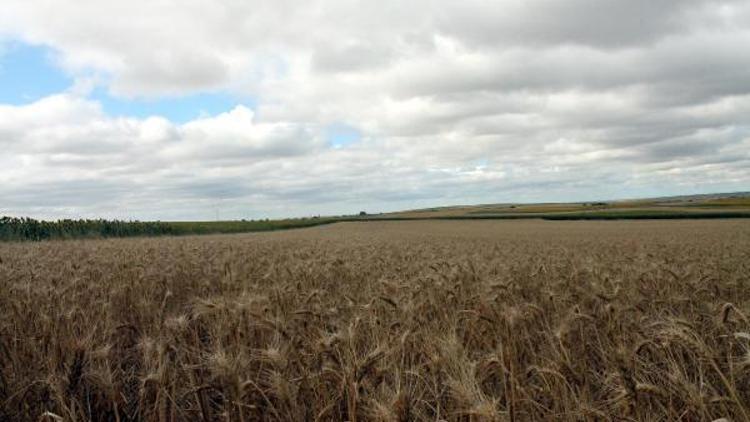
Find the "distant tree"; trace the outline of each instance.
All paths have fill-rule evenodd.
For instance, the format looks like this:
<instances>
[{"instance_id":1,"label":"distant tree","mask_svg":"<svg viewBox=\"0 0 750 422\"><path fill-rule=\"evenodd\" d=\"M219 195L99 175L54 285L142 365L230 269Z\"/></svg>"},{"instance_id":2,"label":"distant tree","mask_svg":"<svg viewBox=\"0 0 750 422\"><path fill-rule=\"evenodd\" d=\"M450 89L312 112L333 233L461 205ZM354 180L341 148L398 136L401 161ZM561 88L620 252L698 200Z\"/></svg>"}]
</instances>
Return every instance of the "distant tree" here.
<instances>
[{"instance_id":1,"label":"distant tree","mask_svg":"<svg viewBox=\"0 0 750 422\"><path fill-rule=\"evenodd\" d=\"M55 221L40 221L28 218L1 217L0 222L0 240L39 240L60 238L61 239L81 237L117 237L151 235L176 234L176 229L170 224L158 222L147 222L112 220L73 220L67 219Z\"/></svg>"},{"instance_id":2,"label":"distant tree","mask_svg":"<svg viewBox=\"0 0 750 422\"><path fill-rule=\"evenodd\" d=\"M367 215L366 211L360 211L359 214L359 216L365 216Z\"/></svg>"}]
</instances>

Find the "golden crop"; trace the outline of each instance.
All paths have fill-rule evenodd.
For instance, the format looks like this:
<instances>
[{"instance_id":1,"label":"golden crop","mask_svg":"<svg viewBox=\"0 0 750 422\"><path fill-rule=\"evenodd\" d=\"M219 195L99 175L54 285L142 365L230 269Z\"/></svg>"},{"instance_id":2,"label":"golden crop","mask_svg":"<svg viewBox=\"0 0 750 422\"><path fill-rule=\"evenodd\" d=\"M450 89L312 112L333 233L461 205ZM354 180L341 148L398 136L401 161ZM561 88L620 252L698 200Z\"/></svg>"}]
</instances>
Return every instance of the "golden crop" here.
<instances>
[{"instance_id":1,"label":"golden crop","mask_svg":"<svg viewBox=\"0 0 750 422\"><path fill-rule=\"evenodd\" d=\"M347 223L279 233L171 238L65 241L0 244L0 421L106 421L323 420L348 421L473 420L749 420L750 407L750 225L746 220L718 221L551 222L551 221L428 221Z\"/></svg>"}]
</instances>

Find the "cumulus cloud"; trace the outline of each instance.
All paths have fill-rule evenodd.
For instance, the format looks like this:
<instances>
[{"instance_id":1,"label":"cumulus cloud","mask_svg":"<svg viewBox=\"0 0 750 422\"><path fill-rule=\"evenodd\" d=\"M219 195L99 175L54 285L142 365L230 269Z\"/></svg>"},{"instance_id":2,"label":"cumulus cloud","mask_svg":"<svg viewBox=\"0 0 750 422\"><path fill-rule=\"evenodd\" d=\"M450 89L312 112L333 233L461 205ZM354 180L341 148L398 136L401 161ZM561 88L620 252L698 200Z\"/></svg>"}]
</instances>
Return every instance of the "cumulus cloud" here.
<instances>
[{"instance_id":1,"label":"cumulus cloud","mask_svg":"<svg viewBox=\"0 0 750 422\"><path fill-rule=\"evenodd\" d=\"M194 120L181 126L177 132L184 142L174 145L175 160L206 159L227 159L238 160L238 164L246 164L248 160L256 160L260 158L292 156L310 152L324 144L318 130L309 125L286 122L260 123L254 122L254 112L248 108L240 105L228 112L211 117Z\"/></svg>"},{"instance_id":2,"label":"cumulus cloud","mask_svg":"<svg viewBox=\"0 0 750 422\"><path fill-rule=\"evenodd\" d=\"M51 47L61 69L75 79L78 88L94 84L120 99L175 97L213 91L256 98L253 109L240 105L223 113L178 124L161 117L137 118L109 115L80 88L24 105L0 105L0 192L6 212L52 215L82 213L158 218L207 218L220 206L228 217L298 215L385 209L463 202L587 199L744 189L750 182L750 4L732 0L627 1L613 0L412 1L232 1L210 2L86 1L64 6L52 1L6 1L0 11L0 37ZM326 127L343 123L363 134L359 141L336 149L327 146Z\"/></svg>"},{"instance_id":3,"label":"cumulus cloud","mask_svg":"<svg viewBox=\"0 0 750 422\"><path fill-rule=\"evenodd\" d=\"M130 206L142 206L151 201L163 199L162 193L172 194L176 199L186 197L193 198L240 197L253 183L242 181L256 165L268 164L263 160L284 160L309 153L322 147L322 139L316 126L290 122L256 122L253 110L241 105L219 115L199 118L182 124L175 124L161 117L149 117L143 119L107 116L96 102L68 94L58 94L27 105L0 107L0 134L3 150L0 194L3 198L3 207L9 210L38 208L61 209L91 209L93 213L102 204L114 209L130 200L143 201Z\"/></svg>"}]
</instances>

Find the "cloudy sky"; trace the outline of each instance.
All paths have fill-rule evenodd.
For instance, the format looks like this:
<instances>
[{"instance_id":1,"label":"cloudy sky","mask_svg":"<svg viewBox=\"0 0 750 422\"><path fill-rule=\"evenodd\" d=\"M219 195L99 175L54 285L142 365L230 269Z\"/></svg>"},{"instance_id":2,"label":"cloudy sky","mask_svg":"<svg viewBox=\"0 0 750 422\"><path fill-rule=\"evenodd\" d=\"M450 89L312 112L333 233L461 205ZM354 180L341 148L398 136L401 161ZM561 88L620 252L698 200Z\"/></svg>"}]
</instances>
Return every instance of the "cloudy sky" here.
<instances>
[{"instance_id":1,"label":"cloudy sky","mask_svg":"<svg viewBox=\"0 0 750 422\"><path fill-rule=\"evenodd\" d=\"M750 2L682 0L327 1L167 0L4 0L0 12L0 214L27 215L40 218L83 217L177 219L252 218L383 211L448 204L608 199L750 189Z\"/></svg>"}]
</instances>

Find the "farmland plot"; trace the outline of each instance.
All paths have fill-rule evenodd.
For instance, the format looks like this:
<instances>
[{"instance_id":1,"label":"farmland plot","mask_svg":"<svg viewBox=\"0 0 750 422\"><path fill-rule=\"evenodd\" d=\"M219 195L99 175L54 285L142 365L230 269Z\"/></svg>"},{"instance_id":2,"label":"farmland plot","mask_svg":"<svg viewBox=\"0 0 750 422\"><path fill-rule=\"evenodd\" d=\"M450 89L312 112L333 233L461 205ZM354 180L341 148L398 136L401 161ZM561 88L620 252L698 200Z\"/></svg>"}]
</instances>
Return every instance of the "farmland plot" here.
<instances>
[{"instance_id":1,"label":"farmland plot","mask_svg":"<svg viewBox=\"0 0 750 422\"><path fill-rule=\"evenodd\" d=\"M0 244L0 420L232 420L335 421L480 420L748 420L750 409L750 225L747 221L673 221L567 222L525 221L419 221L344 223L286 232L214 236L62 241Z\"/></svg>"}]
</instances>

